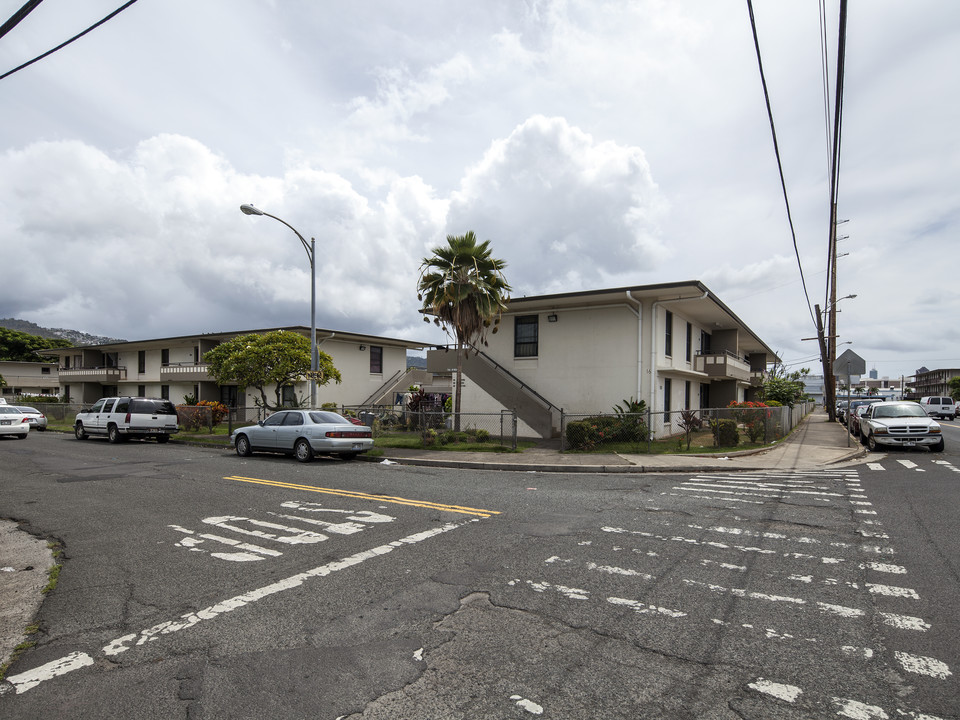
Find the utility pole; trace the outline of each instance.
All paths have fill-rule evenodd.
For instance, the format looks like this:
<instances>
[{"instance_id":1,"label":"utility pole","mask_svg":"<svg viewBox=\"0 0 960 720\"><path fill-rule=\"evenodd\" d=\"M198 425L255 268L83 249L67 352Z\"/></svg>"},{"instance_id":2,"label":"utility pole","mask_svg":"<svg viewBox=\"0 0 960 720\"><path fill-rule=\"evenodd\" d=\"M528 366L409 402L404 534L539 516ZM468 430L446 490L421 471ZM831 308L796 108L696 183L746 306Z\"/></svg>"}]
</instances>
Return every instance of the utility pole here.
<instances>
[{"instance_id":1,"label":"utility pole","mask_svg":"<svg viewBox=\"0 0 960 720\"><path fill-rule=\"evenodd\" d=\"M826 409L831 420L835 420L835 397L836 383L834 373L834 364L836 352L837 324L836 320L837 304L837 206L840 160L840 148L846 27L847 13L847 0L840 1L839 33L837 59L837 78L835 86L835 98L830 187L830 212L828 262L830 270L828 304L826 311L829 315L827 322L827 335L824 339L824 329L818 311L817 322L821 347L827 350L822 359L824 375Z\"/></svg>"}]
</instances>

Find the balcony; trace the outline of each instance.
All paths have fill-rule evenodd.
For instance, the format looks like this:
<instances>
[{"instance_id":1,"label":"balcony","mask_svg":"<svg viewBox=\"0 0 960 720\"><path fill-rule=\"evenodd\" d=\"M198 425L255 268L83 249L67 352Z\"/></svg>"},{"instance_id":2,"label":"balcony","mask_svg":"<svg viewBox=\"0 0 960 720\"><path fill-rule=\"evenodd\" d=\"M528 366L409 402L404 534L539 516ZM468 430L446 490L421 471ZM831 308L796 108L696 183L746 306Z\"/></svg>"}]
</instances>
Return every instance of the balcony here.
<instances>
[{"instance_id":1,"label":"balcony","mask_svg":"<svg viewBox=\"0 0 960 720\"><path fill-rule=\"evenodd\" d=\"M752 375L750 365L743 360L729 352L721 352L708 354L695 355L694 369L703 373L712 379L736 380L752 383Z\"/></svg>"},{"instance_id":2,"label":"balcony","mask_svg":"<svg viewBox=\"0 0 960 720\"><path fill-rule=\"evenodd\" d=\"M750 383L752 387L762 387L766 381L768 377L768 373L765 371L752 370L750 376Z\"/></svg>"},{"instance_id":3,"label":"balcony","mask_svg":"<svg viewBox=\"0 0 960 720\"><path fill-rule=\"evenodd\" d=\"M205 363L184 363L160 366L160 381L164 383L187 382L197 382L212 381L213 379L209 374L209 364Z\"/></svg>"},{"instance_id":4,"label":"balcony","mask_svg":"<svg viewBox=\"0 0 960 720\"><path fill-rule=\"evenodd\" d=\"M65 368L60 367L58 372L60 384L72 382L97 382L103 384L114 384L119 381L124 381L127 377L127 367L77 367Z\"/></svg>"}]
</instances>

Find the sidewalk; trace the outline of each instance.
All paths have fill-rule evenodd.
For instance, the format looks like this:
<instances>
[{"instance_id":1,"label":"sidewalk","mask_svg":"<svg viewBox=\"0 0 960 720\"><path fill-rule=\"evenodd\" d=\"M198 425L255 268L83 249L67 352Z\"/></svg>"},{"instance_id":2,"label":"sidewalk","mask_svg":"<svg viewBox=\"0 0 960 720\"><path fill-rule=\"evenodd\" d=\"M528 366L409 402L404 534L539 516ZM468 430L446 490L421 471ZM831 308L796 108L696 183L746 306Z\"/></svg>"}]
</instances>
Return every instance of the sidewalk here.
<instances>
[{"instance_id":1,"label":"sidewalk","mask_svg":"<svg viewBox=\"0 0 960 720\"><path fill-rule=\"evenodd\" d=\"M731 453L727 456L682 454L673 455L560 453L557 449L539 447L525 450L520 453L464 452L386 448L382 457L360 458L370 462L393 462L406 465L529 472L605 473L719 472L745 470L809 470L856 459L867 454L856 437L848 440L846 428L829 420L825 411L819 410L807 416L787 439L768 449L754 450Z\"/></svg>"}]
</instances>

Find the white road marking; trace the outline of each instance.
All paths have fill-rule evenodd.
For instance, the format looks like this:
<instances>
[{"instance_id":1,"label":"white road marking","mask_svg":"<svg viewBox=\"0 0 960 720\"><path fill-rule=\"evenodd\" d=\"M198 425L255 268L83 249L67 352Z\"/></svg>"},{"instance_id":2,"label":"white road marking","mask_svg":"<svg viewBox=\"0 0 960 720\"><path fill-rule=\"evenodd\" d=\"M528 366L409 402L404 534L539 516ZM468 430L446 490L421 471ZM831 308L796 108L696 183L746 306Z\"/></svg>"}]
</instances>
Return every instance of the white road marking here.
<instances>
[{"instance_id":1,"label":"white road marking","mask_svg":"<svg viewBox=\"0 0 960 720\"><path fill-rule=\"evenodd\" d=\"M473 519L455 523L450 523L404 537L400 539L294 575L271 584L225 600L201 610L181 616L176 620L164 622L146 629L116 638L101 649L106 656L114 656L146 643L156 641L162 636L182 631L277 594L300 587L306 582L316 578L322 578L390 553L396 549L419 543L479 520ZM6 679L14 685L17 693L25 692L43 681L93 664L93 659L85 653L74 653L35 669Z\"/></svg>"},{"instance_id":2,"label":"white road marking","mask_svg":"<svg viewBox=\"0 0 960 720\"><path fill-rule=\"evenodd\" d=\"M323 534L259 520L238 516L205 517L202 522L235 532L290 545L303 544L313 544L325 541L329 538ZM257 529L247 529L240 527L238 523L247 523L257 528L264 528L292 533L286 536Z\"/></svg>"},{"instance_id":3,"label":"white road marking","mask_svg":"<svg viewBox=\"0 0 960 720\"><path fill-rule=\"evenodd\" d=\"M908 672L924 675L940 679L945 679L953 674L947 665L941 661L928 657L913 655L905 652L895 651L895 657L902 667Z\"/></svg>"},{"instance_id":4,"label":"white road marking","mask_svg":"<svg viewBox=\"0 0 960 720\"><path fill-rule=\"evenodd\" d=\"M885 471L885 468L879 463L871 462L873 463L867 463L867 467L874 471Z\"/></svg>"},{"instance_id":5,"label":"white road marking","mask_svg":"<svg viewBox=\"0 0 960 720\"><path fill-rule=\"evenodd\" d=\"M803 692L800 688L790 685L773 682L759 677L758 679L748 684L748 687L762 693L769 695L785 702L794 703Z\"/></svg>"},{"instance_id":6,"label":"white road marking","mask_svg":"<svg viewBox=\"0 0 960 720\"><path fill-rule=\"evenodd\" d=\"M518 695L513 695L510 699L516 703L516 705L530 713L535 715L539 715L543 714L543 707L533 702Z\"/></svg>"},{"instance_id":7,"label":"white road marking","mask_svg":"<svg viewBox=\"0 0 960 720\"><path fill-rule=\"evenodd\" d=\"M920 598L916 591L910 588L906 588L894 586L867 583L866 586L870 593L887 596L920 600Z\"/></svg>"},{"instance_id":8,"label":"white road marking","mask_svg":"<svg viewBox=\"0 0 960 720\"><path fill-rule=\"evenodd\" d=\"M14 688L15 693L19 694L28 691L42 682L81 668L95 664L93 658L82 652L75 652L36 668L13 676L9 676L5 679L11 683Z\"/></svg>"},{"instance_id":9,"label":"white road marking","mask_svg":"<svg viewBox=\"0 0 960 720\"><path fill-rule=\"evenodd\" d=\"M673 618L687 617L687 613L682 611L643 603L638 601L615 597L608 597L607 602L613 605L629 607L639 614L655 614L664 615Z\"/></svg>"}]
</instances>

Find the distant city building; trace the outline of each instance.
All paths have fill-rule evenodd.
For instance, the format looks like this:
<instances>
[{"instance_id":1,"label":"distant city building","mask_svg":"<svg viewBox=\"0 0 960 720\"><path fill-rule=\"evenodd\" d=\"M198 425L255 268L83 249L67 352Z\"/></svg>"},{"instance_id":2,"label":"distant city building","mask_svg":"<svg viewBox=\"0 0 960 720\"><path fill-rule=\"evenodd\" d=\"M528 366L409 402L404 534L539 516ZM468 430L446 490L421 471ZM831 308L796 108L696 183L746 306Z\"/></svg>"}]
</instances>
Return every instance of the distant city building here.
<instances>
[{"instance_id":1,"label":"distant city building","mask_svg":"<svg viewBox=\"0 0 960 720\"><path fill-rule=\"evenodd\" d=\"M878 379L878 371L874 368L869 371L869 378L874 380Z\"/></svg>"},{"instance_id":2,"label":"distant city building","mask_svg":"<svg viewBox=\"0 0 960 720\"><path fill-rule=\"evenodd\" d=\"M945 369L929 370L922 368L917 371L913 385L914 390L913 394L917 397L936 396L950 396L949 384L951 379L960 375L960 369Z\"/></svg>"}]
</instances>

